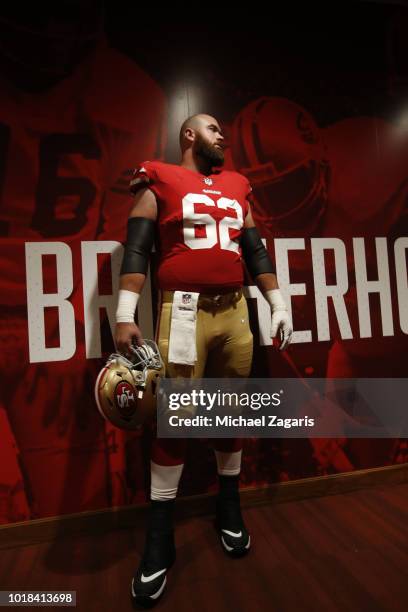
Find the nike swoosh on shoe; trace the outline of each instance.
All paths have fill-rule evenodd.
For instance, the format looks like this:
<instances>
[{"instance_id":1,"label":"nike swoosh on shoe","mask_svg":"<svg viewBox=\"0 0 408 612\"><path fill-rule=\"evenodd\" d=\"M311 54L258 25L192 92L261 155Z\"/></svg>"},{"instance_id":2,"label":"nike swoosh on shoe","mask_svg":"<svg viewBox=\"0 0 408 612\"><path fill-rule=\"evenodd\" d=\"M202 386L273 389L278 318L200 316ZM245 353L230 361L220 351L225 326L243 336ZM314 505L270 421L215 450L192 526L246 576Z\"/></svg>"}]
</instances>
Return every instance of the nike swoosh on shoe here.
<instances>
[{"instance_id":1,"label":"nike swoosh on shoe","mask_svg":"<svg viewBox=\"0 0 408 612\"><path fill-rule=\"evenodd\" d=\"M167 580L166 576L162 584L158 591L153 594L147 595L146 597L151 600L155 600L159 598L159 597L163 591L166 585ZM134 598L138 597L135 592L134 587L134 579L132 579L131 591Z\"/></svg>"},{"instance_id":2,"label":"nike swoosh on shoe","mask_svg":"<svg viewBox=\"0 0 408 612\"><path fill-rule=\"evenodd\" d=\"M241 531L237 533L233 532L228 530L222 529L222 532L226 533L226 534L231 536L233 537L237 537L237 538L242 536L242 531Z\"/></svg>"},{"instance_id":3,"label":"nike swoosh on shoe","mask_svg":"<svg viewBox=\"0 0 408 612\"><path fill-rule=\"evenodd\" d=\"M166 571L166 568L163 569L149 576L144 576L144 574L142 572L141 578L141 582L143 583L147 583L152 581L162 574Z\"/></svg>"}]
</instances>

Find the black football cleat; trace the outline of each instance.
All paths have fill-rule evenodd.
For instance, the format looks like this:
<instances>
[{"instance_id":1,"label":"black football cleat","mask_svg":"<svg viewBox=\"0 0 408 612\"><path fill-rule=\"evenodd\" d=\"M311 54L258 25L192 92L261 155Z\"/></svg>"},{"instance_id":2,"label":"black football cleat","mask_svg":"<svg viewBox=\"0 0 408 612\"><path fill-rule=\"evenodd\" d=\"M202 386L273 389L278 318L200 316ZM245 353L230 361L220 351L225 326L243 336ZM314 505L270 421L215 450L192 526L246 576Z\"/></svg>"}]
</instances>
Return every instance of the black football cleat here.
<instances>
[{"instance_id":1,"label":"black football cleat","mask_svg":"<svg viewBox=\"0 0 408 612\"><path fill-rule=\"evenodd\" d=\"M167 580L167 572L174 563L176 556L174 537L174 531L172 527L163 529L163 526L156 528L152 527L152 520L147 533L145 547L142 559L138 569L133 577L131 585L131 595L133 603L143 607L151 607L155 604L162 594L166 586ZM159 503L156 502L156 510Z\"/></svg>"},{"instance_id":2,"label":"black football cleat","mask_svg":"<svg viewBox=\"0 0 408 612\"><path fill-rule=\"evenodd\" d=\"M239 494L238 489L234 491L230 490L227 492L221 491L217 498L216 505L216 519L215 523L220 539L222 545L225 552L231 556L236 557L244 555L249 551L251 543L251 539L243 520L241 512Z\"/></svg>"},{"instance_id":3,"label":"black football cleat","mask_svg":"<svg viewBox=\"0 0 408 612\"><path fill-rule=\"evenodd\" d=\"M175 549L173 532L166 534L151 531L148 535L145 551L140 565L132 580L131 589L131 593L133 601L138 604L145 607L151 607L159 598L162 594L165 588L167 580L167 571L173 564L175 560Z\"/></svg>"}]
</instances>

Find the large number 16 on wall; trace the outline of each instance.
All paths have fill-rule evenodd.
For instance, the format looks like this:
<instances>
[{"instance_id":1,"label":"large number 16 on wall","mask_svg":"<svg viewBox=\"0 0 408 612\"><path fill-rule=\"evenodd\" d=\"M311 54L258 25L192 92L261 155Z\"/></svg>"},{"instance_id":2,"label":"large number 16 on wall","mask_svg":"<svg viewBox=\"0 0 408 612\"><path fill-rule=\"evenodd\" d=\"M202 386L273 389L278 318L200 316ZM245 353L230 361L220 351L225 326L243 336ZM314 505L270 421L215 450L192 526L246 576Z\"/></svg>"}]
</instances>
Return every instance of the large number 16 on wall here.
<instances>
[{"instance_id":1,"label":"large number 16 on wall","mask_svg":"<svg viewBox=\"0 0 408 612\"><path fill-rule=\"evenodd\" d=\"M194 209L194 204L204 204L208 206L214 206L226 210L230 208L236 211L236 217L225 217L218 222L219 244L221 249L239 252L239 244L230 238L229 229L233 229L240 230L243 225L243 213L241 205L235 200L224 197L219 198L216 202L211 198L204 194L199 194L189 193L182 199L183 217L183 232L185 244L192 249L209 249L218 243L217 226L217 222L210 214L204 213L197 213ZM195 225L205 226L206 233L206 237L195 237Z\"/></svg>"}]
</instances>

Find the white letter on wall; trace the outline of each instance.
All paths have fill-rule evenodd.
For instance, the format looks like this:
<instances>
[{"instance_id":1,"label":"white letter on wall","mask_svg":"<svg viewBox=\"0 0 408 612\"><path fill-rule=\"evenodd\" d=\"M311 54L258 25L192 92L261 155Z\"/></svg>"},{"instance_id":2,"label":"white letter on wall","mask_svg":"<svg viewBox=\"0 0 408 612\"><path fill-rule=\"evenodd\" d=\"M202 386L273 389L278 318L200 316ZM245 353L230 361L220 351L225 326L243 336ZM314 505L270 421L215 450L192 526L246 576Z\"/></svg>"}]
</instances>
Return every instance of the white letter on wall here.
<instances>
[{"instance_id":1,"label":"white letter on wall","mask_svg":"<svg viewBox=\"0 0 408 612\"><path fill-rule=\"evenodd\" d=\"M400 237L395 242L394 247L396 272L397 288L400 326L403 333L408 334L408 282L406 256L406 251L408 248L408 237Z\"/></svg>"},{"instance_id":2,"label":"white letter on wall","mask_svg":"<svg viewBox=\"0 0 408 612\"><path fill-rule=\"evenodd\" d=\"M366 257L364 243L364 238L353 238L358 310L360 333L361 338L372 337L370 309L369 304L369 293L379 293L382 321L383 336L392 336L394 331L393 324L390 282L388 261L387 242L386 237L375 238L377 257L378 281L367 281L367 272Z\"/></svg>"},{"instance_id":3,"label":"white letter on wall","mask_svg":"<svg viewBox=\"0 0 408 612\"><path fill-rule=\"evenodd\" d=\"M343 295L348 291L348 281L347 262L345 246L342 240L335 238L311 238L312 251L313 271L315 288L316 310L316 316L318 335L318 341L325 341L330 339L330 335L328 309L328 297L332 298L335 311L342 339L352 339L352 332ZM334 253L337 284L333 285L327 285L324 255L324 249L331 249Z\"/></svg>"},{"instance_id":4,"label":"white letter on wall","mask_svg":"<svg viewBox=\"0 0 408 612\"><path fill-rule=\"evenodd\" d=\"M81 243L82 255L82 265L84 300L84 310L86 353L87 358L101 358L100 308L106 309L111 330L113 336L116 320L117 297L119 285L120 271L123 254L123 247L118 241L85 241ZM153 330L152 306L150 282L150 270L145 282L142 295L138 305L138 321L144 337L150 338L154 337ZM112 295L98 295L98 270L97 257L98 253L111 253Z\"/></svg>"},{"instance_id":5,"label":"white letter on wall","mask_svg":"<svg viewBox=\"0 0 408 612\"><path fill-rule=\"evenodd\" d=\"M69 359L74 355L76 348L75 325L75 315L73 305L68 301L73 289L72 256L69 246L60 242L27 242L25 246L27 291L27 299L30 363L53 361L60 361ZM46 307L58 307L59 325L60 347L46 347L45 340L45 330L44 311ZM56 255L56 265L58 294L43 293L43 274L42 255Z\"/></svg>"},{"instance_id":6,"label":"white letter on wall","mask_svg":"<svg viewBox=\"0 0 408 612\"><path fill-rule=\"evenodd\" d=\"M305 283L290 283L288 255L288 251L293 250L305 250L305 242L303 238L296 238L284 239L279 238L274 240L275 248L275 253L277 276L278 284L287 305L289 313L293 321L291 305L291 296L298 295L306 295L306 287ZM312 334L311 330L306 330L296 331L294 330L291 343L304 343L312 341Z\"/></svg>"}]
</instances>

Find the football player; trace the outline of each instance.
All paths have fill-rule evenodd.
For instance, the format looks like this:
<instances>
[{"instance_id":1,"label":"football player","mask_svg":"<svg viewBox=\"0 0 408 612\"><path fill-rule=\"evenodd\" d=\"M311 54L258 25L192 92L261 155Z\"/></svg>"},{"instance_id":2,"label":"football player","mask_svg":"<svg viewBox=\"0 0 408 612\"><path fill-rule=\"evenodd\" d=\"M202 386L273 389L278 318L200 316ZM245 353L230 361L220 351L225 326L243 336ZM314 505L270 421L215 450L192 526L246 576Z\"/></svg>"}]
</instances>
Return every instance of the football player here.
<instances>
[{"instance_id":1,"label":"football player","mask_svg":"<svg viewBox=\"0 0 408 612\"><path fill-rule=\"evenodd\" d=\"M131 191L136 196L127 227L127 239L121 271L115 338L117 349L125 355L131 353L131 344L143 344L142 332L134 322L135 311L145 279L149 257L154 240L159 256L157 278L160 296L156 338L166 369L167 376L200 378L206 375L221 377L248 377L251 368L253 340L248 321L247 303L242 293L244 259L249 272L272 309L271 336L280 335L280 350L285 349L291 341L292 326L285 302L279 289L274 269L253 222L249 200L252 189L247 178L237 172L224 170L224 137L217 119L205 114L198 114L187 119L180 129L181 165L146 161L135 170L131 183ZM153 441L151 460L151 512L142 561L132 581L132 596L138 603L153 604L165 589L167 571L176 559L172 515L179 482L183 468L186 439L157 439ZM217 440L214 445L219 479L219 492L216 504L216 523L222 546L232 556L242 555L250 549L250 536L241 515L238 483L241 464L242 441L237 439Z\"/></svg>"}]
</instances>

